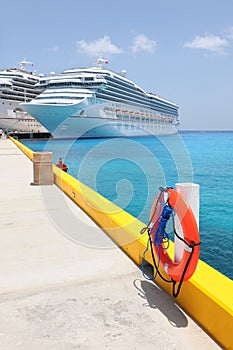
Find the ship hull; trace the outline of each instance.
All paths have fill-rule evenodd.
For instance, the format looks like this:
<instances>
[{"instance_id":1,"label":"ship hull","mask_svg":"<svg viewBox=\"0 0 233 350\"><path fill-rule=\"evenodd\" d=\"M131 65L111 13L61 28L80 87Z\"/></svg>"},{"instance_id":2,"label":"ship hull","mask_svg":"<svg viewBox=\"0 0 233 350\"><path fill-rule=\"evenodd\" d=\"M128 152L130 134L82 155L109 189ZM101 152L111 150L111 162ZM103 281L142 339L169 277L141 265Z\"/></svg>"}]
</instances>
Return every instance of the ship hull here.
<instances>
[{"instance_id":1,"label":"ship hull","mask_svg":"<svg viewBox=\"0 0 233 350\"><path fill-rule=\"evenodd\" d=\"M62 105L44 105L37 104L33 101L21 106L24 108L45 126L48 131L52 134L54 138L89 138L112 137L126 137L152 135L164 135L177 133L178 129L171 121L161 117L152 117L153 111L149 109L144 109L125 104L108 103L100 101L97 103L92 100L85 99L78 104Z\"/></svg>"},{"instance_id":2,"label":"ship hull","mask_svg":"<svg viewBox=\"0 0 233 350\"><path fill-rule=\"evenodd\" d=\"M177 132L177 128L170 124L158 123L154 125L149 125L149 126L144 123L135 123L128 121L119 121L101 118L90 118L86 117L84 118L80 117L74 118L70 117L55 130L54 130L52 134L55 139L63 138L91 138L114 137L131 137L136 136L159 135L164 135L173 134Z\"/></svg>"},{"instance_id":3,"label":"ship hull","mask_svg":"<svg viewBox=\"0 0 233 350\"><path fill-rule=\"evenodd\" d=\"M6 100L2 101L0 99L0 128L2 129L15 131L22 132L47 132L47 129L38 122L35 118L28 114L24 112L14 112L14 110L20 107L19 102L10 101Z\"/></svg>"}]
</instances>

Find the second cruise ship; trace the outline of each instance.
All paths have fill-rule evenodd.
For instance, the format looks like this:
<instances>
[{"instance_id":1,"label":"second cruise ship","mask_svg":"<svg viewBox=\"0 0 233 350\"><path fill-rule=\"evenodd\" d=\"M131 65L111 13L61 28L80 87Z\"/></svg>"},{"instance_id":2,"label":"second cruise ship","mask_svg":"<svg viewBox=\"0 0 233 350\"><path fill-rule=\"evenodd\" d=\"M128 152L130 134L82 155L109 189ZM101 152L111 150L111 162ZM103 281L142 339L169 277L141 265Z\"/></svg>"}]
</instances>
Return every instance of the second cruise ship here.
<instances>
[{"instance_id":1,"label":"second cruise ship","mask_svg":"<svg viewBox=\"0 0 233 350\"><path fill-rule=\"evenodd\" d=\"M7 130L29 132L47 132L46 128L39 123L36 119L22 109L19 105L22 102L27 102L36 97L40 92L42 91L34 86L40 81L40 77L33 72L26 70L26 66L32 66L34 65L30 62L24 60L20 62L18 67L0 70L0 128Z\"/></svg>"},{"instance_id":2,"label":"second cruise ship","mask_svg":"<svg viewBox=\"0 0 233 350\"><path fill-rule=\"evenodd\" d=\"M55 138L72 138L138 136L142 136L150 134L158 135L167 134L173 134L177 132L179 122L178 109L178 105L152 93L147 93L132 81L126 78L126 71L123 71L119 74L102 67L108 61L99 58L95 67L73 69L67 70L49 80L50 81L41 79L37 85L43 89L43 83L45 89L39 96L27 103L21 103L22 107L30 114L34 116Z\"/></svg>"}]
</instances>

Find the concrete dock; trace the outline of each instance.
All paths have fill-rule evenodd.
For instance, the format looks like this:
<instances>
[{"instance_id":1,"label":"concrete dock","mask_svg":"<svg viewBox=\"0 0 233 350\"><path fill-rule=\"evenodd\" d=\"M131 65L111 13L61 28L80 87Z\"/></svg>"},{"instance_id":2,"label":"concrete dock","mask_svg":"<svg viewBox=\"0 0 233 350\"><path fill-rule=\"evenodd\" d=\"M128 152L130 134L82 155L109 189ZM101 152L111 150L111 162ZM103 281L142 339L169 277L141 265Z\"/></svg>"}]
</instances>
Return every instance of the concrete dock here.
<instances>
[{"instance_id":1,"label":"concrete dock","mask_svg":"<svg viewBox=\"0 0 233 350\"><path fill-rule=\"evenodd\" d=\"M1 208L0 217L0 348L6 350L31 350L114 349L167 349L171 350L204 349L221 349L177 304L174 300L152 282L145 279L139 269L106 235L90 218L55 186L33 186L33 164L9 139L0 139L0 155L1 163L0 182L1 186L0 197Z\"/></svg>"}]
</instances>

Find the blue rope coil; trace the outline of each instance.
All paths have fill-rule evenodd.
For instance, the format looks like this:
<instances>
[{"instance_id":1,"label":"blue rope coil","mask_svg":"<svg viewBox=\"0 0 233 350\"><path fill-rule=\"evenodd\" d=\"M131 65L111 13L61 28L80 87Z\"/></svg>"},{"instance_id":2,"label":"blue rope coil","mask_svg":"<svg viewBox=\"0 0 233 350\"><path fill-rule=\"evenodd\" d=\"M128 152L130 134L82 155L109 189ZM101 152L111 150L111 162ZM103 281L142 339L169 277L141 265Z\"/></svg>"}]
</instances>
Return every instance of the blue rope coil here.
<instances>
[{"instance_id":1,"label":"blue rope coil","mask_svg":"<svg viewBox=\"0 0 233 350\"><path fill-rule=\"evenodd\" d=\"M153 239L153 244L163 249L168 249L166 248L165 248L161 245L165 242L168 242L169 240L168 234L165 232L167 223L171 216L173 212L173 208L172 208L167 204L165 204L162 211L161 215L158 221L158 226L155 232L155 234L154 232L156 222L151 229L151 234L154 233L154 241Z\"/></svg>"},{"instance_id":2,"label":"blue rope coil","mask_svg":"<svg viewBox=\"0 0 233 350\"><path fill-rule=\"evenodd\" d=\"M142 235L146 230L148 233L148 239L147 246L143 254L142 269L143 277L149 280L153 280L157 277L158 270L160 263L160 250L163 249L163 250L168 249L169 245L169 237L165 230L166 230L166 227L167 223L171 216L173 212L173 208L171 208L167 202L163 204L163 207L162 212L158 220L154 223L152 227L148 228L151 223L151 219L150 221L147 226L147 227L140 231ZM158 266L156 267L156 271L155 275L151 278L149 278L145 275L144 266L145 256L148 250L150 241L152 245L158 246ZM154 215L158 210L158 208L159 202L162 206L162 203L160 203L161 197L165 191L165 189L161 187L160 190L161 191L156 203ZM154 234L154 238L152 242L151 238L151 235ZM166 247L165 248L164 243L168 243ZM157 230L155 227L158 224Z\"/></svg>"}]
</instances>

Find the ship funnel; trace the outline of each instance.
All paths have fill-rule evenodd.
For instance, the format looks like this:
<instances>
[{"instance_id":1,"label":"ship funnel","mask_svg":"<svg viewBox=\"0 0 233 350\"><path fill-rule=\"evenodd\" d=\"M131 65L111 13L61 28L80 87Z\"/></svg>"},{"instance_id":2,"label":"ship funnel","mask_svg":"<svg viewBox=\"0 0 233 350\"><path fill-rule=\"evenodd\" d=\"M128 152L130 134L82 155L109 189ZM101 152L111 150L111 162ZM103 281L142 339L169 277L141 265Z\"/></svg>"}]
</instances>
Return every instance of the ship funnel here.
<instances>
[{"instance_id":1,"label":"ship funnel","mask_svg":"<svg viewBox=\"0 0 233 350\"><path fill-rule=\"evenodd\" d=\"M19 69L21 70L25 70L26 65L30 65L33 66L35 65L31 62L25 61L27 60L22 60L19 64Z\"/></svg>"},{"instance_id":2,"label":"ship funnel","mask_svg":"<svg viewBox=\"0 0 233 350\"><path fill-rule=\"evenodd\" d=\"M96 66L99 68L102 68L102 65L103 63L108 64L108 60L104 59L103 59L99 57L96 62Z\"/></svg>"}]
</instances>

